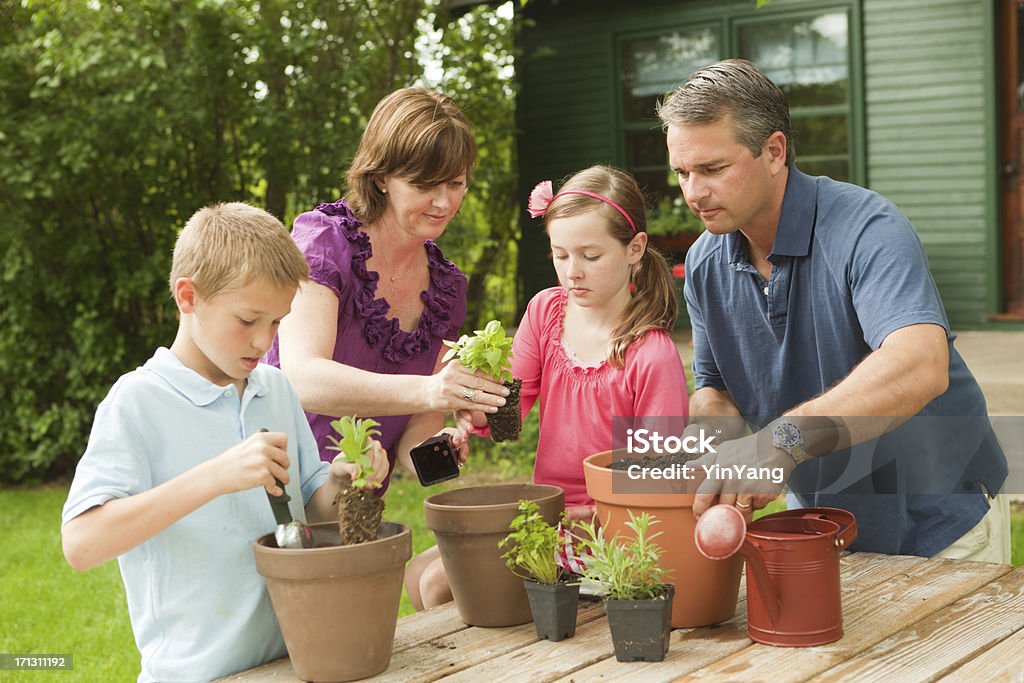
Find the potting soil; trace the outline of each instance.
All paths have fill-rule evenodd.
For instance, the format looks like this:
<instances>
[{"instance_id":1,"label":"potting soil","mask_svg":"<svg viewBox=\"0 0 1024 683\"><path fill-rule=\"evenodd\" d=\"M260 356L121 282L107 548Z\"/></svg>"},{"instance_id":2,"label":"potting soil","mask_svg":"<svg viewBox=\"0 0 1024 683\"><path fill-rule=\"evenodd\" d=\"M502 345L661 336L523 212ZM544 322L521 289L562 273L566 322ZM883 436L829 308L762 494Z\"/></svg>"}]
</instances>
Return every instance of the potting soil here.
<instances>
[{"instance_id":1,"label":"potting soil","mask_svg":"<svg viewBox=\"0 0 1024 683\"><path fill-rule=\"evenodd\" d=\"M510 441L518 441L520 434L522 419L520 408L520 396L522 383L522 379L516 379L511 382L507 381L502 383L510 390L510 394L506 397L506 404L498 408L498 412L486 414L487 419L493 441L497 442Z\"/></svg>"}]
</instances>

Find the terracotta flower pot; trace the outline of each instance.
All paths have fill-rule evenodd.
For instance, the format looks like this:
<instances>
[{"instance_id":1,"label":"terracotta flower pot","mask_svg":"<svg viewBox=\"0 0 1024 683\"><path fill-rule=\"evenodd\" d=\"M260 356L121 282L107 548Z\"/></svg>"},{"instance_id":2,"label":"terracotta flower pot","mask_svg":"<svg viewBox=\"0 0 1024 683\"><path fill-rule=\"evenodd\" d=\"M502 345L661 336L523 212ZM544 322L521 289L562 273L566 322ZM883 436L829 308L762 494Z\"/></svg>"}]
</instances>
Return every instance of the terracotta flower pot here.
<instances>
[{"instance_id":1,"label":"terracotta flower pot","mask_svg":"<svg viewBox=\"0 0 1024 683\"><path fill-rule=\"evenodd\" d=\"M510 571L501 557L499 543L509 534L509 525L519 512L518 507L520 499L535 500L545 521L555 525L564 507L564 492L558 486L525 484L511 484L461 488L430 496L424 500L426 526L434 532L442 560L460 616L467 625L493 627L518 625L531 621L531 612L523 580Z\"/></svg>"},{"instance_id":2,"label":"terracotta flower pot","mask_svg":"<svg viewBox=\"0 0 1024 683\"><path fill-rule=\"evenodd\" d=\"M646 511L661 522L651 530L661 534L653 541L663 549L662 564L672 572L667 579L676 585L672 613L673 628L703 626L723 622L735 615L739 583L743 562L739 555L723 560L710 560L699 553L694 542L695 519L692 510L694 494L674 492L669 482L648 483L643 493L636 492L636 483L628 480L626 472L607 468L613 457L612 451L591 455L583 461L588 495L595 500L599 519L609 538L618 534L625 538L632 538L632 532L625 524L628 520L627 509L636 514Z\"/></svg>"},{"instance_id":3,"label":"terracotta flower pot","mask_svg":"<svg viewBox=\"0 0 1024 683\"><path fill-rule=\"evenodd\" d=\"M411 532L407 525L383 521L377 540L349 546L329 545L338 542L338 526L335 521L311 526L318 547L306 549L280 549L271 533L256 539L254 546L257 571L264 577L296 675L307 681L350 681L368 677L386 670L391 658L406 563L412 555Z\"/></svg>"}]
</instances>

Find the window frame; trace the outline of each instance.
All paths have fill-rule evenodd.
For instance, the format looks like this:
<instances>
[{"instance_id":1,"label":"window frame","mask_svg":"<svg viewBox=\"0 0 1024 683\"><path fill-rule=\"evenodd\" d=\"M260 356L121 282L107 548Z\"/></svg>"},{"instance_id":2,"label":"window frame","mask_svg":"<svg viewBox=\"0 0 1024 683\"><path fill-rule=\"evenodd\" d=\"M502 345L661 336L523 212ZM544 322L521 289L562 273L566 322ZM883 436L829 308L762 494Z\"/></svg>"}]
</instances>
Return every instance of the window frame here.
<instances>
[{"instance_id":1,"label":"window frame","mask_svg":"<svg viewBox=\"0 0 1024 683\"><path fill-rule=\"evenodd\" d=\"M616 121L616 152L618 165L632 172L650 172L656 169L652 166L629 166L628 137L630 133L646 130L660 130L662 124L657 120L631 122L626 119L626 99L624 95L625 47L627 43L645 38L652 38L674 32L686 32L709 29L715 34L722 59L739 56L739 33L742 28L757 24L810 18L843 11L847 18L848 102L843 104L791 108L791 118L796 129L801 118L820 115L841 114L847 117L848 153L848 181L866 187L866 138L864 111L863 55L860 0L847 0L842 2L808 3L778 7L771 5L758 9L745 5L730 5L709 16L705 12L689 14L683 10L670 20L657 26L613 32L615 117ZM796 162L799 168L801 157L798 145ZM665 174L670 176L666 153ZM656 188L644 188L650 193L656 193Z\"/></svg>"}]
</instances>

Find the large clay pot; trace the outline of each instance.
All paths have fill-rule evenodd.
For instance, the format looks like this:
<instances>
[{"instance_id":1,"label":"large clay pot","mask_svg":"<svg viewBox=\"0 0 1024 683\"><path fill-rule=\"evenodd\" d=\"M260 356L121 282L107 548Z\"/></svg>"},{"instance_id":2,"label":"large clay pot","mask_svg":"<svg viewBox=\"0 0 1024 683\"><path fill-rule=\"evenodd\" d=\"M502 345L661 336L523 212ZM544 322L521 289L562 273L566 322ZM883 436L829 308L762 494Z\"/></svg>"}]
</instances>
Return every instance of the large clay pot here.
<instances>
[{"instance_id":1,"label":"large clay pot","mask_svg":"<svg viewBox=\"0 0 1024 683\"><path fill-rule=\"evenodd\" d=\"M663 549L662 564L672 571L667 580L676 585L672 609L672 624L673 628L706 626L728 620L735 614L743 562L739 554L724 560L710 560L698 552L694 539L695 520L692 510L695 494L674 492L670 482L646 483L644 493L635 492L637 487L629 482L625 471L614 471L608 468L613 458L613 451L607 451L590 456L583 461L588 495L595 500L598 516L607 536L619 535L624 539L632 538L633 533L625 524L629 520L628 509L637 515L645 511L660 522L651 530L661 534L653 541Z\"/></svg>"},{"instance_id":2,"label":"large clay pot","mask_svg":"<svg viewBox=\"0 0 1024 683\"><path fill-rule=\"evenodd\" d=\"M337 522L311 525L317 547L306 549L282 549L277 547L273 534L262 535L254 544L257 571L264 576L295 673L305 681L352 681L378 674L387 668L391 658L406 563L412 555L411 532L408 526L391 522L382 522L377 541L340 547Z\"/></svg>"},{"instance_id":3,"label":"large clay pot","mask_svg":"<svg viewBox=\"0 0 1024 683\"><path fill-rule=\"evenodd\" d=\"M514 575L505 564L499 544L509 534L509 525L518 514L519 501L523 499L535 501L547 523L556 524L564 506L564 492L558 486L525 484L510 484L461 488L430 496L424 502L426 526L434 532L442 560L460 616L467 625L489 627L511 626L529 622L532 618L527 594L521 577Z\"/></svg>"}]
</instances>

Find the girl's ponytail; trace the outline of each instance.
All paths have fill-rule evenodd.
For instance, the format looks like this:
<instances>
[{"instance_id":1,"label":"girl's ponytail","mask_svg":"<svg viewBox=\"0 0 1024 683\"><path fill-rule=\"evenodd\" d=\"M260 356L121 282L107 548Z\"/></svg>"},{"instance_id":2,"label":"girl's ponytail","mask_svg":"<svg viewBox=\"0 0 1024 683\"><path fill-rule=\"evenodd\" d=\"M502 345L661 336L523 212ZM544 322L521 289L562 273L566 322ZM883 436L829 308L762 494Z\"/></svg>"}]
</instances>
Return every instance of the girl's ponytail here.
<instances>
[{"instance_id":1,"label":"girl's ponytail","mask_svg":"<svg viewBox=\"0 0 1024 683\"><path fill-rule=\"evenodd\" d=\"M671 331L678 316L678 294L670 268L665 258L648 244L644 254L634 273L635 292L626 310L624 320L613 331L610 345L609 362L618 368L624 365L626 352L631 344L651 330Z\"/></svg>"}]
</instances>

